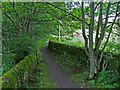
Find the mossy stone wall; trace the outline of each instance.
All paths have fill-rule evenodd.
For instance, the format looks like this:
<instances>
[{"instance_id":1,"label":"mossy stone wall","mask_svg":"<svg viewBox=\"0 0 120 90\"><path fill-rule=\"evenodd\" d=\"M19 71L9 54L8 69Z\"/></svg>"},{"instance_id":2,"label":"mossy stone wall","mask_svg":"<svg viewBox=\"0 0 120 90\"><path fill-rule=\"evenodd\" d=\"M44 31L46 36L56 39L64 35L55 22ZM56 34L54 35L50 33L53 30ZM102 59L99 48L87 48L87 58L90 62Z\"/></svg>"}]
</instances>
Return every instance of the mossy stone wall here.
<instances>
[{"instance_id":1,"label":"mossy stone wall","mask_svg":"<svg viewBox=\"0 0 120 90\"><path fill-rule=\"evenodd\" d=\"M84 64L89 65L86 63L90 62L88 60L88 58L85 52L84 48L79 47L71 46L64 44L62 44L54 40L49 40L48 48L51 50L55 51L56 52L64 53L65 52L69 53L74 56L77 56L75 57L79 59L77 60L80 60L82 64ZM115 55L111 53L110 56L111 54L113 58L110 59L110 64L109 69L112 70L117 70L120 74L120 54L116 55ZM105 52L105 56L107 54L109 54L109 52Z\"/></svg>"},{"instance_id":2,"label":"mossy stone wall","mask_svg":"<svg viewBox=\"0 0 120 90\"><path fill-rule=\"evenodd\" d=\"M9 71L7 72L1 77L0 78L2 78L2 88L22 88L23 85L27 83L29 77L33 70L33 68L34 70L37 63L36 55L35 54L31 54L27 56L16 65Z\"/></svg>"},{"instance_id":3,"label":"mossy stone wall","mask_svg":"<svg viewBox=\"0 0 120 90\"><path fill-rule=\"evenodd\" d=\"M76 60L80 60L81 64L87 64L88 57L87 56L85 52L84 48L79 47L71 46L64 44L62 44L58 42L50 40L48 44L48 48L51 50L52 50L56 52L62 53L66 52L74 56L76 56L74 57L78 59Z\"/></svg>"}]
</instances>

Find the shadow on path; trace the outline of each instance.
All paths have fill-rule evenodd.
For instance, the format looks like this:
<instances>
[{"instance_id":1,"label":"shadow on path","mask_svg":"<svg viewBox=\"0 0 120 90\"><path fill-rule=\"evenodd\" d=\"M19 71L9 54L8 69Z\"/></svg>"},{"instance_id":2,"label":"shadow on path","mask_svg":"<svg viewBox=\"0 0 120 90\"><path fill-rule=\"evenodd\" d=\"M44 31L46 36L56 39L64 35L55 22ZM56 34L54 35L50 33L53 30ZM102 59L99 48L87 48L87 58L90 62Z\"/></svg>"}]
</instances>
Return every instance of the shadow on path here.
<instances>
[{"instance_id":1,"label":"shadow on path","mask_svg":"<svg viewBox=\"0 0 120 90\"><path fill-rule=\"evenodd\" d=\"M67 73L66 73L59 68L61 67L58 67L58 66L55 61L54 61L52 56L49 50L47 49L46 44L45 44L42 49L43 54L45 62L48 66L49 68L50 74L52 78L52 79L55 83L57 88L80 88L78 86L73 83L71 79L69 74Z\"/></svg>"}]
</instances>

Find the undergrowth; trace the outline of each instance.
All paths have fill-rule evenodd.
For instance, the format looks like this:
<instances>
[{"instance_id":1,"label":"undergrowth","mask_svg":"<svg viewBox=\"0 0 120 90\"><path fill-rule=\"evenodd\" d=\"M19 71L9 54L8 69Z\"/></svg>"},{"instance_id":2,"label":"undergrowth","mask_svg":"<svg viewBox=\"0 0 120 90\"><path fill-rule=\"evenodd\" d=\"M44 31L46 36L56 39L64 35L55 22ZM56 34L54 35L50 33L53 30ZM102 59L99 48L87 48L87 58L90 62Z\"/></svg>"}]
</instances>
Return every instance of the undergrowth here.
<instances>
[{"instance_id":1,"label":"undergrowth","mask_svg":"<svg viewBox=\"0 0 120 90\"><path fill-rule=\"evenodd\" d=\"M86 70L86 65L81 64L80 60L77 59L77 57L76 59L74 55L69 54L65 52L61 53L57 52L58 53L52 52L52 54L53 54L56 61L59 66L66 72L71 73L71 77L73 81L81 87L86 87L86 78L87 78L89 74L88 71L84 71Z\"/></svg>"},{"instance_id":2,"label":"undergrowth","mask_svg":"<svg viewBox=\"0 0 120 90\"><path fill-rule=\"evenodd\" d=\"M120 84L119 81L120 83L120 78L119 74L115 71L109 70L105 70L98 73L93 80L90 80L88 79L89 75L89 70L88 70L89 68L85 65L82 63L80 63L80 59L76 58L77 57L73 55L68 53L65 51L61 53L60 51L59 53L59 49L57 52L52 52L55 57L55 59L60 66L66 71L68 71L72 73L72 78L74 82L84 88L85 86L85 88L89 87L94 88L115 88L120 87L119 84ZM56 42L61 43L67 43L65 44L69 45L68 43L60 41L56 41ZM72 44L71 45L72 47Z\"/></svg>"},{"instance_id":3,"label":"undergrowth","mask_svg":"<svg viewBox=\"0 0 120 90\"><path fill-rule=\"evenodd\" d=\"M96 76L94 80L89 81L89 83L92 87L103 88L115 88L119 87L119 84L120 80L119 82L120 77L117 72L116 72L105 70L103 71L102 71Z\"/></svg>"},{"instance_id":4,"label":"undergrowth","mask_svg":"<svg viewBox=\"0 0 120 90\"><path fill-rule=\"evenodd\" d=\"M40 89L45 88L50 88L48 89L53 88L55 88L56 87L52 80L51 79L51 78L48 67L44 62L43 55L41 51L40 51L43 46L46 42L44 41L47 41L47 38L43 38L45 39L38 40L36 43L37 48L38 47L42 47L39 49L39 59L38 57L39 61L35 69L31 75L30 79L29 80L29 84L25 86L28 88L42 88Z\"/></svg>"},{"instance_id":5,"label":"undergrowth","mask_svg":"<svg viewBox=\"0 0 120 90\"><path fill-rule=\"evenodd\" d=\"M63 67L61 68L65 70L63 71L66 71L67 73L67 71L75 73L78 73L82 71L80 70L86 69L84 68L85 66L84 67L81 63L80 65L81 61L80 60L76 60L78 59L76 58L72 55L65 52L61 53L57 53L53 52L52 54L54 55L56 62L61 66L59 67ZM82 69L81 68L82 66Z\"/></svg>"},{"instance_id":6,"label":"undergrowth","mask_svg":"<svg viewBox=\"0 0 120 90\"><path fill-rule=\"evenodd\" d=\"M32 82L29 86L29 88L55 88L55 85L51 79L47 65L44 63L40 63L37 68L37 73L36 74L38 75L34 76L34 85Z\"/></svg>"}]
</instances>

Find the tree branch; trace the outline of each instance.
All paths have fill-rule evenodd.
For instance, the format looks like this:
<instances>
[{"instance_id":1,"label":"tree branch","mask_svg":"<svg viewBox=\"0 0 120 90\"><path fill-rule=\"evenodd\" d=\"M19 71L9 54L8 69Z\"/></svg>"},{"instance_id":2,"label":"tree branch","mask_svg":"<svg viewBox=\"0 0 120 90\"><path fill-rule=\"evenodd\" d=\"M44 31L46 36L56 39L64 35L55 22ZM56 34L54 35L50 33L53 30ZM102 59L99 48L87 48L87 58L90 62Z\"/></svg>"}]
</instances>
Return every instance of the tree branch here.
<instances>
[{"instance_id":1,"label":"tree branch","mask_svg":"<svg viewBox=\"0 0 120 90\"><path fill-rule=\"evenodd\" d=\"M97 4L94 9L95 12L97 8L101 2L97 3Z\"/></svg>"},{"instance_id":2,"label":"tree branch","mask_svg":"<svg viewBox=\"0 0 120 90\"><path fill-rule=\"evenodd\" d=\"M101 25L101 31L99 40L97 44L97 49L99 49L102 41L105 35L105 32L107 27L108 19L109 12L110 10L111 2L109 2L108 5L106 13L106 17L104 27L102 23Z\"/></svg>"},{"instance_id":3,"label":"tree branch","mask_svg":"<svg viewBox=\"0 0 120 90\"><path fill-rule=\"evenodd\" d=\"M99 48L97 46L99 39L98 34L99 36L100 25L101 27L103 23L102 22L102 14L103 6L103 2L100 2L100 11L98 21L97 29L95 39L95 51Z\"/></svg>"},{"instance_id":4,"label":"tree branch","mask_svg":"<svg viewBox=\"0 0 120 90\"><path fill-rule=\"evenodd\" d=\"M3 13L12 23L15 27L16 27L16 26L15 22L11 19L9 15L5 14L7 13L3 11Z\"/></svg>"},{"instance_id":5,"label":"tree branch","mask_svg":"<svg viewBox=\"0 0 120 90\"><path fill-rule=\"evenodd\" d=\"M85 49L87 56L88 54L88 39L85 32L85 20L84 7L84 2L82 2L82 7L81 12L82 10L82 34L85 41Z\"/></svg>"},{"instance_id":6,"label":"tree branch","mask_svg":"<svg viewBox=\"0 0 120 90\"><path fill-rule=\"evenodd\" d=\"M112 29L114 25L118 15L120 14L118 13L117 15L118 9L120 6L119 5L120 3L118 1L117 6L116 15L110 28L110 32L109 33L106 41L103 48L102 47L102 52L103 52L109 40L110 36L112 32Z\"/></svg>"},{"instance_id":7,"label":"tree branch","mask_svg":"<svg viewBox=\"0 0 120 90\"><path fill-rule=\"evenodd\" d=\"M64 12L69 14L79 20L82 21L82 19L72 14L65 10L60 8L55 5L48 2L45 2L48 4L62 11L64 11ZM85 24L89 26L89 25L86 21Z\"/></svg>"}]
</instances>

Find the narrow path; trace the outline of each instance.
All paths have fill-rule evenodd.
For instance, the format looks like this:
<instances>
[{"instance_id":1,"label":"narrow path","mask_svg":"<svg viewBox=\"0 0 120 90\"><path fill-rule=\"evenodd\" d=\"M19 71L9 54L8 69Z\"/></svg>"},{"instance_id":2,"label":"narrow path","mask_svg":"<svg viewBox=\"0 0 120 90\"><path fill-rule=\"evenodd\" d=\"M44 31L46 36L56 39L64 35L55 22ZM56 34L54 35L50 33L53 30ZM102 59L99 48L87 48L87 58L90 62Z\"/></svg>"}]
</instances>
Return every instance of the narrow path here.
<instances>
[{"instance_id":1,"label":"narrow path","mask_svg":"<svg viewBox=\"0 0 120 90\"><path fill-rule=\"evenodd\" d=\"M59 88L80 88L78 86L73 83L70 77L70 75L61 70L60 67L58 67L55 61L54 61L50 52L47 48L46 45L44 45L42 50L43 52L44 57L45 61L45 62L48 66L50 71L50 76L51 74L52 79L55 83L58 89Z\"/></svg>"}]
</instances>

